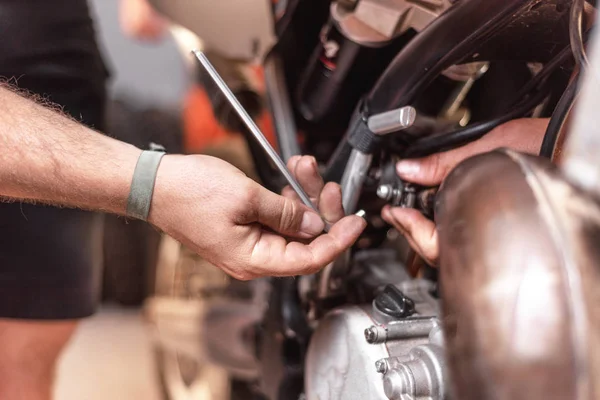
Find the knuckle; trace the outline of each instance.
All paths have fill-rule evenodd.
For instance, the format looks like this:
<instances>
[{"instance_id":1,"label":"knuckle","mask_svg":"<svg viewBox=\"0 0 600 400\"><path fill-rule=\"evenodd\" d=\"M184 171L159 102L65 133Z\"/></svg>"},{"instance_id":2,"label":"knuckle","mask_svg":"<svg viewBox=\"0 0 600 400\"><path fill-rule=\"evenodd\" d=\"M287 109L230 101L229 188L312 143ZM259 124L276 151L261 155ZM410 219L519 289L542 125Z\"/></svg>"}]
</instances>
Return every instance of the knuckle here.
<instances>
[{"instance_id":1,"label":"knuckle","mask_svg":"<svg viewBox=\"0 0 600 400\"><path fill-rule=\"evenodd\" d=\"M310 264L312 265L308 265L305 269L305 273L308 275L317 273L323 269L324 267L324 265L316 264Z\"/></svg>"},{"instance_id":2,"label":"knuckle","mask_svg":"<svg viewBox=\"0 0 600 400\"><path fill-rule=\"evenodd\" d=\"M287 200L283 202L283 206L281 214L280 213L279 228L283 231L291 231L296 227L296 223L298 211L298 207L296 202Z\"/></svg>"},{"instance_id":3,"label":"knuckle","mask_svg":"<svg viewBox=\"0 0 600 400\"><path fill-rule=\"evenodd\" d=\"M249 270L241 269L234 269L236 270L231 270L230 275L235 279L239 281L249 281L253 279L254 278L253 274L248 271Z\"/></svg>"},{"instance_id":4,"label":"knuckle","mask_svg":"<svg viewBox=\"0 0 600 400\"><path fill-rule=\"evenodd\" d=\"M255 278L255 274L253 273L253 269L246 260L242 257L237 257L235 256L223 262L219 267L226 272L230 276L234 279L240 281L247 281L251 280Z\"/></svg>"},{"instance_id":5,"label":"knuckle","mask_svg":"<svg viewBox=\"0 0 600 400\"><path fill-rule=\"evenodd\" d=\"M303 157L302 157L298 164L299 168L301 168L303 170L307 170L312 168L315 163L314 158L310 156L305 156Z\"/></svg>"},{"instance_id":6,"label":"knuckle","mask_svg":"<svg viewBox=\"0 0 600 400\"><path fill-rule=\"evenodd\" d=\"M297 164L302 157L303 156L297 155L295 155L290 158L287 163L288 168L293 172L294 169Z\"/></svg>"},{"instance_id":7,"label":"knuckle","mask_svg":"<svg viewBox=\"0 0 600 400\"><path fill-rule=\"evenodd\" d=\"M244 204L252 204L256 202L259 197L260 188L251 181L242 184L241 191L240 199Z\"/></svg>"},{"instance_id":8,"label":"knuckle","mask_svg":"<svg viewBox=\"0 0 600 400\"><path fill-rule=\"evenodd\" d=\"M427 260L430 265L437 265L439 261L439 254L436 247L431 247L427 248L424 252L423 258Z\"/></svg>"},{"instance_id":9,"label":"knuckle","mask_svg":"<svg viewBox=\"0 0 600 400\"><path fill-rule=\"evenodd\" d=\"M240 273L239 276L238 280L246 282L246 281L250 281L254 279L255 277L254 275L247 272L242 272L244 273Z\"/></svg>"}]
</instances>

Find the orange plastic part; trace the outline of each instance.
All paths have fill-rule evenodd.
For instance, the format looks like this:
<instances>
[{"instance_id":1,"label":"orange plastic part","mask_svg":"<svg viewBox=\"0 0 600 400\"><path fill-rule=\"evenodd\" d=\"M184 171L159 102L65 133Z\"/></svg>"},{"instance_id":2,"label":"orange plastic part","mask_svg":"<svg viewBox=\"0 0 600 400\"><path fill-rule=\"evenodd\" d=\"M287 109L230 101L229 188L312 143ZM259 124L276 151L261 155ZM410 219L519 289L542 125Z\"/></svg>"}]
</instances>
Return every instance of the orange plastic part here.
<instances>
[{"instance_id":1,"label":"orange plastic part","mask_svg":"<svg viewBox=\"0 0 600 400\"><path fill-rule=\"evenodd\" d=\"M217 145L225 141L233 135L239 135L239 132L232 132L228 131L219 124L213 113L209 98L201 86L196 85L188 92L185 102L183 112L184 136L184 151L189 154L192 153L201 153L204 148ZM265 109L256 122L272 146L277 147L276 138L274 132L273 126L269 112ZM256 66L255 71L261 87L264 87L264 81L262 72L262 68Z\"/></svg>"}]
</instances>

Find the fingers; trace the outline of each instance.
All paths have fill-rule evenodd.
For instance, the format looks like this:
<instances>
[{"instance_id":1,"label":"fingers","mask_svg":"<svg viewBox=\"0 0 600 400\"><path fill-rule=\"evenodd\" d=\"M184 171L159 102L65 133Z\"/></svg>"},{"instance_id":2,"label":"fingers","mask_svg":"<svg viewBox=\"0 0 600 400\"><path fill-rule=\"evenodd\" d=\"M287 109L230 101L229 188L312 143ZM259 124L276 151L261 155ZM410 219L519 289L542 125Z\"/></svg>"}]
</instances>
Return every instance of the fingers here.
<instances>
[{"instance_id":1,"label":"fingers","mask_svg":"<svg viewBox=\"0 0 600 400\"><path fill-rule=\"evenodd\" d=\"M282 191L282 196L289 199L299 202L301 202L301 200L299 196L297 194L290 186L286 186Z\"/></svg>"},{"instance_id":2,"label":"fingers","mask_svg":"<svg viewBox=\"0 0 600 400\"><path fill-rule=\"evenodd\" d=\"M312 200L317 203L324 186L323 180L319 172L317 163L315 158L310 156L304 156L297 162L293 173L300 184Z\"/></svg>"},{"instance_id":3,"label":"fingers","mask_svg":"<svg viewBox=\"0 0 600 400\"><path fill-rule=\"evenodd\" d=\"M303 156L295 155L297 156L293 156L288 160L287 165L288 170L294 173L295 170L298 163L302 157Z\"/></svg>"},{"instance_id":4,"label":"fingers","mask_svg":"<svg viewBox=\"0 0 600 400\"><path fill-rule=\"evenodd\" d=\"M329 233L319 236L309 244L305 244L297 242L287 242L284 238L272 233L263 232L253 249L250 262L253 276L287 276L304 275L314 273L333 261L343 252L354 244L366 226L366 221L362 218L355 216L350 216L341 220L332 227Z\"/></svg>"},{"instance_id":5,"label":"fingers","mask_svg":"<svg viewBox=\"0 0 600 400\"><path fill-rule=\"evenodd\" d=\"M400 161L396 167L397 172L400 177L406 181L416 183L425 186L436 186L440 184L454 167L465 159L469 157L469 154L461 148L447 152L434 154L430 156L418 159L408 159Z\"/></svg>"},{"instance_id":6,"label":"fingers","mask_svg":"<svg viewBox=\"0 0 600 400\"><path fill-rule=\"evenodd\" d=\"M288 167L300 184L305 190L315 205L319 208L321 213L326 220L331 223L335 223L345 216L342 205L342 199L341 188L336 183L328 183L326 186L318 170L318 166L314 157L304 156L293 156L288 162ZM281 193L284 197L300 201L299 197L291 187L286 186Z\"/></svg>"},{"instance_id":7,"label":"fingers","mask_svg":"<svg viewBox=\"0 0 600 400\"><path fill-rule=\"evenodd\" d=\"M254 220L240 221L247 224L257 222L270 228L280 234L289 237L301 238L305 239L314 237L323 232L325 225L320 216L296 200L277 195L257 185L254 193L249 198L249 205L253 210Z\"/></svg>"},{"instance_id":8,"label":"fingers","mask_svg":"<svg viewBox=\"0 0 600 400\"><path fill-rule=\"evenodd\" d=\"M319 206L320 195L324 185L324 182L318 170L318 166L315 158L310 156L292 156L286 165L294 177L303 188L316 206ZM291 187L287 186L282 191L282 196L300 201L299 197Z\"/></svg>"},{"instance_id":9,"label":"fingers","mask_svg":"<svg viewBox=\"0 0 600 400\"><path fill-rule=\"evenodd\" d=\"M426 218L417 210L413 209L395 208L385 207L382 212L382 218L391 224L406 237L413 249L427 262L432 265L436 265L439 257L439 251L437 231L434 223Z\"/></svg>"},{"instance_id":10,"label":"fingers","mask_svg":"<svg viewBox=\"0 0 600 400\"><path fill-rule=\"evenodd\" d=\"M538 154L549 119L539 119L527 118L510 121L496 128L480 139L459 148L419 159L405 160L400 161L397 166L397 172L400 177L407 181L427 186L434 186L439 185L456 165L470 157L504 147L509 147L522 152L533 154Z\"/></svg>"},{"instance_id":11,"label":"fingers","mask_svg":"<svg viewBox=\"0 0 600 400\"><path fill-rule=\"evenodd\" d=\"M341 188L338 184L331 182L326 184L321 193L319 204L320 210L326 221L330 223L336 223L345 216L342 203L342 193Z\"/></svg>"}]
</instances>

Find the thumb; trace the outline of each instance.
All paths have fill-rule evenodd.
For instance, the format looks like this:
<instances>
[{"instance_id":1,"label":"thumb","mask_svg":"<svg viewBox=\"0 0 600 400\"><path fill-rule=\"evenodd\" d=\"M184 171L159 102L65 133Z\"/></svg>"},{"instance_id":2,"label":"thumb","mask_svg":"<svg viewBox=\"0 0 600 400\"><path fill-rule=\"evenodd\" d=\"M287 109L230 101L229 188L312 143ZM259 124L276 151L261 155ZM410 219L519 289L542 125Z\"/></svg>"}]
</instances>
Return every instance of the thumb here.
<instances>
[{"instance_id":1,"label":"thumb","mask_svg":"<svg viewBox=\"0 0 600 400\"><path fill-rule=\"evenodd\" d=\"M283 197L269 191L267 189L261 188L255 202L258 222L285 236L307 239L320 235L324 231L325 225L323 220L317 213L295 200Z\"/></svg>"},{"instance_id":2,"label":"thumb","mask_svg":"<svg viewBox=\"0 0 600 400\"><path fill-rule=\"evenodd\" d=\"M402 160L397 164L396 169L399 177L407 181L425 186L436 186L440 184L457 164L469 157L469 153L462 148L435 154L425 157L417 159L410 159Z\"/></svg>"}]
</instances>

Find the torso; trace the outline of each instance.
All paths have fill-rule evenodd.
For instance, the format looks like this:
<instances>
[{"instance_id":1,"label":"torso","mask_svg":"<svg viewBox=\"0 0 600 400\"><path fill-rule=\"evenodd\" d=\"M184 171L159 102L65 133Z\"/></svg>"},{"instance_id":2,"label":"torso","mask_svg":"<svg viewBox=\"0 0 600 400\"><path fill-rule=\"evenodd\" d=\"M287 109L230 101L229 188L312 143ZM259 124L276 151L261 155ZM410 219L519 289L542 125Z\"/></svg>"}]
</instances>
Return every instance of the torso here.
<instances>
[{"instance_id":1,"label":"torso","mask_svg":"<svg viewBox=\"0 0 600 400\"><path fill-rule=\"evenodd\" d=\"M48 76L69 75L86 79L96 79L107 75L96 43L93 23L86 0L0 0L0 75L7 77L11 75L19 76L25 74L43 77Z\"/></svg>"}]
</instances>

